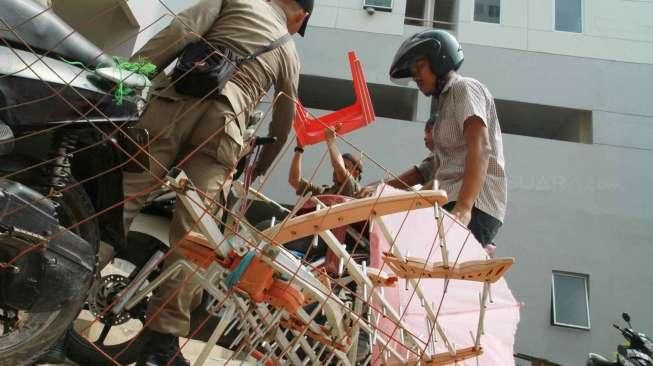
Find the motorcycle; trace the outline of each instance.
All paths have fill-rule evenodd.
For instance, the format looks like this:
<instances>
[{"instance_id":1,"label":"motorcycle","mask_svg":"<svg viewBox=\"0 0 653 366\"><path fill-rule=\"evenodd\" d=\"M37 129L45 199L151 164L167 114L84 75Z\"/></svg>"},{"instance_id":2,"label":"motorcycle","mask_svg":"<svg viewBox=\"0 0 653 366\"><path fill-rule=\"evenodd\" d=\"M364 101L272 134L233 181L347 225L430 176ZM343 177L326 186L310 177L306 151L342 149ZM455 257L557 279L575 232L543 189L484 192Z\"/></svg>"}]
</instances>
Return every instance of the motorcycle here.
<instances>
[{"instance_id":1,"label":"motorcycle","mask_svg":"<svg viewBox=\"0 0 653 366\"><path fill-rule=\"evenodd\" d=\"M68 358L76 363L98 365L130 364L136 361L148 339L146 333L140 333L145 322L148 297L129 309L126 305L137 290L160 274L160 260L170 248L171 244L167 238L176 198L174 192L160 191L141 211L132 224L127 236L127 245L116 252L112 264L106 267L90 291L86 304L68 338ZM205 294L201 303L191 314L191 329L201 329L190 338L204 342L208 341L220 318L211 313L212 299ZM249 120L250 129L245 133L245 140L249 140L248 147L240 160L234 178L234 182L243 174L247 175L249 159L260 146L275 142L274 138L253 136L252 128L262 119L262 112L251 113ZM248 203L246 217L250 223L256 223L271 216L282 217L286 215L285 208L273 206L261 201L253 200ZM227 205L233 210L239 210L242 202L237 196L243 197L243 192L237 194L232 188ZM216 342L227 347L239 334L234 330ZM91 331L88 324L90 319L97 319L97 331ZM226 212L223 221L229 226L233 223L231 215ZM106 356L110 356L115 362Z\"/></svg>"},{"instance_id":2,"label":"motorcycle","mask_svg":"<svg viewBox=\"0 0 653 366\"><path fill-rule=\"evenodd\" d=\"M626 343L618 346L617 353L617 359L613 362L602 356L597 354L589 353L586 365L591 366L649 366L653 365L653 342L646 334L635 331L630 323L630 315L627 313L622 313L622 319L628 324L628 328L613 324L613 327L617 329L622 335L626 339Z\"/></svg>"},{"instance_id":3,"label":"motorcycle","mask_svg":"<svg viewBox=\"0 0 653 366\"><path fill-rule=\"evenodd\" d=\"M125 242L120 210L109 210L113 204L122 200L121 184L124 149L117 146L118 126L124 130L137 120L144 102L148 84L143 78L133 78L124 83L137 92L115 103L113 91L118 86L114 60L70 27L49 9L29 0L2 0L0 6L0 171L0 365L25 364L37 358L64 331L77 315L93 280L96 267L96 256L100 240L120 246Z\"/></svg>"}]
</instances>

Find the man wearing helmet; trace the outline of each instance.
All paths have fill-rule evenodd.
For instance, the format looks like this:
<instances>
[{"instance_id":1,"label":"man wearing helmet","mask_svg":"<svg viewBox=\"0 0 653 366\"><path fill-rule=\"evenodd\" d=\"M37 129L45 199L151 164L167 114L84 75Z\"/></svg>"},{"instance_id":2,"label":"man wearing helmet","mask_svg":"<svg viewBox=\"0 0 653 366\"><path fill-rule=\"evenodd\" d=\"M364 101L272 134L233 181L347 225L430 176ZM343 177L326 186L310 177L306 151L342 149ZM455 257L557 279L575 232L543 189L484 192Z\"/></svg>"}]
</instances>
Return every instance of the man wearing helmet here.
<instances>
[{"instance_id":1,"label":"man wearing helmet","mask_svg":"<svg viewBox=\"0 0 653 366\"><path fill-rule=\"evenodd\" d=\"M485 247L491 243L504 219L506 210L507 189L501 132L492 95L485 85L472 78L464 77L457 72L464 58L461 46L453 36L443 30L426 30L411 36L400 47L395 56L390 69L390 77L394 79L411 78L424 95L436 97L438 112L433 130L433 177L438 183L440 188L446 191L450 200L444 207L469 228L479 242Z\"/></svg>"}]
</instances>

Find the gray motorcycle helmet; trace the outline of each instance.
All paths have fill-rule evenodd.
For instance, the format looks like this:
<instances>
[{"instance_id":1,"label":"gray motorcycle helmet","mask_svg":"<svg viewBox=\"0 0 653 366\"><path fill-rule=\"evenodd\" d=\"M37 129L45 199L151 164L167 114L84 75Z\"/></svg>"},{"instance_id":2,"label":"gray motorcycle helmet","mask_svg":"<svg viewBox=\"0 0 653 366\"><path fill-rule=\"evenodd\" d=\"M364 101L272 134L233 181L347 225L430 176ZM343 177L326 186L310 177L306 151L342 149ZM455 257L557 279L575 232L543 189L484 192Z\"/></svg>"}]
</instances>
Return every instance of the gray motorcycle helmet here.
<instances>
[{"instance_id":1,"label":"gray motorcycle helmet","mask_svg":"<svg viewBox=\"0 0 653 366\"><path fill-rule=\"evenodd\" d=\"M396 53L390 68L389 74L392 79L396 79L411 78L410 67L419 57L426 56L429 60L431 71L442 79L450 70L458 70L464 59L462 48L454 36L445 31L432 29L419 32L405 40L399 48Z\"/></svg>"}]
</instances>

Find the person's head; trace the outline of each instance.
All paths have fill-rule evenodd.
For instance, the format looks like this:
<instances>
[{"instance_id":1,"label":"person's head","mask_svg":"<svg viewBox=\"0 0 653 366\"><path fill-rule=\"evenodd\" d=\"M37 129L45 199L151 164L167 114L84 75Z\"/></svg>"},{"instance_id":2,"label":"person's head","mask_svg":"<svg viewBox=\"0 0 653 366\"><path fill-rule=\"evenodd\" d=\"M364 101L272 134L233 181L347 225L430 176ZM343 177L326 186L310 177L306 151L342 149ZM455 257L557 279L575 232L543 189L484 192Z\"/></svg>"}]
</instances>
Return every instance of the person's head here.
<instances>
[{"instance_id":1,"label":"person's head","mask_svg":"<svg viewBox=\"0 0 653 366\"><path fill-rule=\"evenodd\" d=\"M445 84L447 75L452 71L458 70L464 59L463 51L458 41L448 32L441 30L425 30L415 34L404 41L395 54L389 73L392 79L412 78L424 94L438 96Z\"/></svg>"},{"instance_id":2,"label":"person's head","mask_svg":"<svg viewBox=\"0 0 653 366\"><path fill-rule=\"evenodd\" d=\"M298 33L302 36L304 36L310 14L313 12L314 0L274 0L284 11L286 15L288 32L292 34Z\"/></svg>"},{"instance_id":3,"label":"person's head","mask_svg":"<svg viewBox=\"0 0 653 366\"><path fill-rule=\"evenodd\" d=\"M435 122L435 116L433 116L426 122L424 130L424 142L425 146L429 151L433 151L434 145L433 139L433 135L432 133Z\"/></svg>"},{"instance_id":4,"label":"person's head","mask_svg":"<svg viewBox=\"0 0 653 366\"><path fill-rule=\"evenodd\" d=\"M360 181L362 176L362 165L359 159L353 155L349 153L345 153L341 155L343 159L346 170L350 173L355 180ZM335 181L335 171L334 173L334 183Z\"/></svg>"}]
</instances>

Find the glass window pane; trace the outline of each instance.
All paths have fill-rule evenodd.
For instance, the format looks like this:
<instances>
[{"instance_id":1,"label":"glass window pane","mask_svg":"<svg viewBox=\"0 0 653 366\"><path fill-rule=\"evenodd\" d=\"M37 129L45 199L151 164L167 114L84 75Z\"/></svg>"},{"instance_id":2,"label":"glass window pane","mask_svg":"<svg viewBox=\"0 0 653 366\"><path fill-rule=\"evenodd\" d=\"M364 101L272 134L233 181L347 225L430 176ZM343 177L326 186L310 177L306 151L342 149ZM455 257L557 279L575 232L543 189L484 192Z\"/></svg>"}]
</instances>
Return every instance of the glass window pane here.
<instances>
[{"instance_id":1,"label":"glass window pane","mask_svg":"<svg viewBox=\"0 0 653 366\"><path fill-rule=\"evenodd\" d=\"M476 21L494 23L500 23L500 0L475 0L474 13L474 20Z\"/></svg>"},{"instance_id":2,"label":"glass window pane","mask_svg":"<svg viewBox=\"0 0 653 366\"><path fill-rule=\"evenodd\" d=\"M581 0L555 0L555 29L561 31L575 32L579 33L582 32L582 17Z\"/></svg>"},{"instance_id":3,"label":"glass window pane","mask_svg":"<svg viewBox=\"0 0 653 366\"><path fill-rule=\"evenodd\" d=\"M364 7L368 6L376 8L389 9L393 8L392 7L392 0L365 0L364 3Z\"/></svg>"},{"instance_id":4,"label":"glass window pane","mask_svg":"<svg viewBox=\"0 0 653 366\"><path fill-rule=\"evenodd\" d=\"M418 26L431 26L430 22L426 23L421 20L425 18L425 0L413 0L409 1L406 1L405 17L414 19L405 19L404 24Z\"/></svg>"},{"instance_id":5,"label":"glass window pane","mask_svg":"<svg viewBox=\"0 0 653 366\"><path fill-rule=\"evenodd\" d=\"M452 30L453 28L455 1L453 0L435 0L434 17L435 22L434 25L435 28Z\"/></svg>"},{"instance_id":6,"label":"glass window pane","mask_svg":"<svg viewBox=\"0 0 653 366\"><path fill-rule=\"evenodd\" d=\"M554 282L553 286L554 292L554 323L560 325L570 325L588 328L589 326L587 295L587 278L581 275L572 275L561 273L554 273Z\"/></svg>"}]
</instances>

